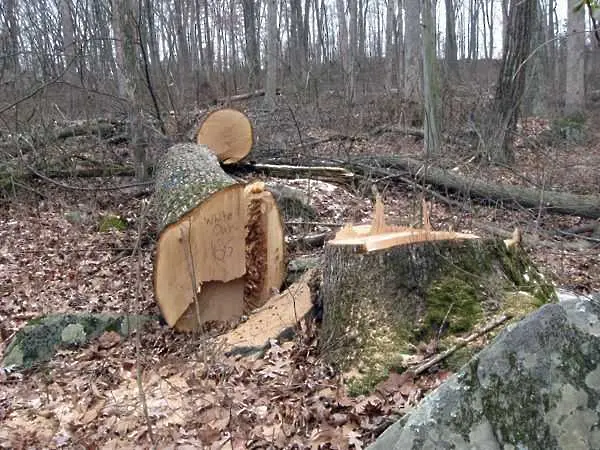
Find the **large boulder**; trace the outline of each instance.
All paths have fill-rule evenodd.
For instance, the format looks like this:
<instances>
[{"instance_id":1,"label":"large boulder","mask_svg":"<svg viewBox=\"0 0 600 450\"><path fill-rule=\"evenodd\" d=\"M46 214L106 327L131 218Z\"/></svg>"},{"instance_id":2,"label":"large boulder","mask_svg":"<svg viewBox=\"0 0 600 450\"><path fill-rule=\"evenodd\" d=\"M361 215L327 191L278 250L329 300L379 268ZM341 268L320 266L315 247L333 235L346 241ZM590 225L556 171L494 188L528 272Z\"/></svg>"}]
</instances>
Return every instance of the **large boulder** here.
<instances>
[{"instance_id":1,"label":"large boulder","mask_svg":"<svg viewBox=\"0 0 600 450\"><path fill-rule=\"evenodd\" d=\"M556 304L546 305L500 334L495 341L473 358L463 369L426 398L418 407L384 432L370 448L371 450L450 449L570 449L600 449L600 306L598 302L575 298Z\"/></svg>"}]
</instances>

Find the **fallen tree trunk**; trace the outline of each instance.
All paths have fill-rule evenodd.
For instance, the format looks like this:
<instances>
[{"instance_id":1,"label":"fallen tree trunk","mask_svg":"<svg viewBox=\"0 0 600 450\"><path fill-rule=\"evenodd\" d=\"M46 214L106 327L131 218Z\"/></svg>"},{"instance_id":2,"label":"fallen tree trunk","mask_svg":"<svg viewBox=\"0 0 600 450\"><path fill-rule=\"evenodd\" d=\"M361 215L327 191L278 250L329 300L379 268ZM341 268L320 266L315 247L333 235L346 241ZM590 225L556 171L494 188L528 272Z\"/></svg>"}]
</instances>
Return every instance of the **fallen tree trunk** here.
<instances>
[{"instance_id":1,"label":"fallen tree trunk","mask_svg":"<svg viewBox=\"0 0 600 450\"><path fill-rule=\"evenodd\" d=\"M573 215L595 219L600 218L600 196L575 194L567 192L553 191L546 191L518 186L497 184L456 174L450 171L430 165L426 166L423 162L407 157L377 156L356 157L345 160L335 160L325 161L308 158L302 163L307 165L316 164L325 168L330 164L330 168L337 170L345 168L352 173L366 177L375 182L374 176L385 178L386 182L405 177L409 177L448 191L456 192L471 198L478 198L486 201L505 202L509 205L516 205L527 208L540 208L549 212ZM241 165L240 170L251 170L262 171L261 165L268 166L271 173L276 173L281 177L295 178L294 165L278 164Z\"/></svg>"},{"instance_id":2,"label":"fallen tree trunk","mask_svg":"<svg viewBox=\"0 0 600 450\"><path fill-rule=\"evenodd\" d=\"M238 184L220 169L217 157L205 146L193 144L179 144L170 148L156 172L155 211L160 232L154 266L154 283L155 295L167 323L179 330L194 330L208 322L230 322L239 319L241 315L263 304L280 286L285 276L283 226L274 199L261 183L245 186Z\"/></svg>"},{"instance_id":3,"label":"fallen tree trunk","mask_svg":"<svg viewBox=\"0 0 600 450\"><path fill-rule=\"evenodd\" d=\"M345 372L349 372L361 386L371 387L386 376L390 368L402 365L401 355L420 342L470 332L497 314L517 310L517 315L555 299L554 289L533 266L519 246L519 234L512 240L483 239L473 235L385 226L382 210L376 214L372 226L344 227L325 248L322 285L323 317L321 347L326 360Z\"/></svg>"},{"instance_id":4,"label":"fallen tree trunk","mask_svg":"<svg viewBox=\"0 0 600 450\"><path fill-rule=\"evenodd\" d=\"M600 217L600 196L574 194L566 192L533 189L519 186L495 184L484 180L458 175L450 171L432 166L426 166L421 162L407 157L377 157L377 163L389 168L402 170L414 177L427 183L466 195L488 200L513 203L526 208L541 208L550 212L574 215L583 217L596 218ZM361 165L365 165L364 161Z\"/></svg>"}]
</instances>

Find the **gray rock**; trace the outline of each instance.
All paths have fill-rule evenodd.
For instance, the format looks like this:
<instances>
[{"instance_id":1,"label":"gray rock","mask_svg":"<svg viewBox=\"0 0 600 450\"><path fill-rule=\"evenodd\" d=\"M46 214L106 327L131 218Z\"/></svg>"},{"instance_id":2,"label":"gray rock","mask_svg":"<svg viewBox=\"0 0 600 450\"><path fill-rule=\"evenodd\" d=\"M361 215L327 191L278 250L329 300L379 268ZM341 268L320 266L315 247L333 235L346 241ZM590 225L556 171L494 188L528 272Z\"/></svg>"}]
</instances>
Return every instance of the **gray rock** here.
<instances>
[{"instance_id":1,"label":"gray rock","mask_svg":"<svg viewBox=\"0 0 600 450\"><path fill-rule=\"evenodd\" d=\"M529 450L542 449L600 449L600 306L595 302L578 299L567 299L559 304L546 305L501 333L496 340L470 361L463 369L427 397L420 405L383 433L369 449L374 450L447 449L525 449Z\"/></svg>"}]
</instances>

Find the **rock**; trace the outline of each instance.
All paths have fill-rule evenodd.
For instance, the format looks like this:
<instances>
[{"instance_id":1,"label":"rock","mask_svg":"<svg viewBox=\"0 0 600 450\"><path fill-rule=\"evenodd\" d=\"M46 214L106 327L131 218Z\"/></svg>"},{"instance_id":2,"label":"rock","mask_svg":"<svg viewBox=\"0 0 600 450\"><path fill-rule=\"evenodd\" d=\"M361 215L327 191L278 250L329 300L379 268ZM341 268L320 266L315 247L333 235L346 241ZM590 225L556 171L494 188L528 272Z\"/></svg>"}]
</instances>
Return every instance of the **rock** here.
<instances>
[{"instance_id":1,"label":"rock","mask_svg":"<svg viewBox=\"0 0 600 450\"><path fill-rule=\"evenodd\" d=\"M557 304L548 304L504 331L461 370L431 394L414 410L384 432L370 448L371 450L450 449L600 449L600 304L578 299L570 299Z\"/></svg>"},{"instance_id":2,"label":"rock","mask_svg":"<svg viewBox=\"0 0 600 450\"><path fill-rule=\"evenodd\" d=\"M1 367L30 367L38 363L49 361L58 348L70 348L83 345L98 337L107 331L116 331L122 336L127 336L132 331L138 328L151 318L147 316L116 316L105 314L55 314L32 320L22 329L17 333L5 351Z\"/></svg>"}]
</instances>

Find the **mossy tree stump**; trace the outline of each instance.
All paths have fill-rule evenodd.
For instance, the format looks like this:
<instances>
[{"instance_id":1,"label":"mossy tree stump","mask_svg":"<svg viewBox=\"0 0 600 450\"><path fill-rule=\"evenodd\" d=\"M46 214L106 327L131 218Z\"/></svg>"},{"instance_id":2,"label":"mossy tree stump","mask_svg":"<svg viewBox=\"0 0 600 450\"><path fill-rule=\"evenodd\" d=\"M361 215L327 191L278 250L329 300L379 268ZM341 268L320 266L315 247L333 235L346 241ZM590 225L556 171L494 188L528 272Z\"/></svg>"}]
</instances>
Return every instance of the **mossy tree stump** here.
<instances>
[{"instance_id":1,"label":"mossy tree stump","mask_svg":"<svg viewBox=\"0 0 600 450\"><path fill-rule=\"evenodd\" d=\"M514 302L526 302L531 309L555 298L554 290L532 264L516 241L507 241L480 238L469 234L431 231L426 218L426 230L385 226L381 209L376 215L373 226L345 227L325 248L322 285L323 315L321 347L325 358L343 372L350 372L357 379L373 384L385 377L390 369L401 365L403 354L411 353L410 348L423 340L470 332L477 325L515 306Z\"/></svg>"},{"instance_id":2,"label":"mossy tree stump","mask_svg":"<svg viewBox=\"0 0 600 450\"><path fill-rule=\"evenodd\" d=\"M156 172L155 209L160 231L154 266L154 285L155 295L167 324L181 331L196 330L207 322L230 322L239 319L241 315L265 303L275 290L279 288L285 276L283 227L278 209L272 196L260 182L246 186L237 183L221 169L218 159L207 146L188 143L171 146Z\"/></svg>"}]
</instances>

